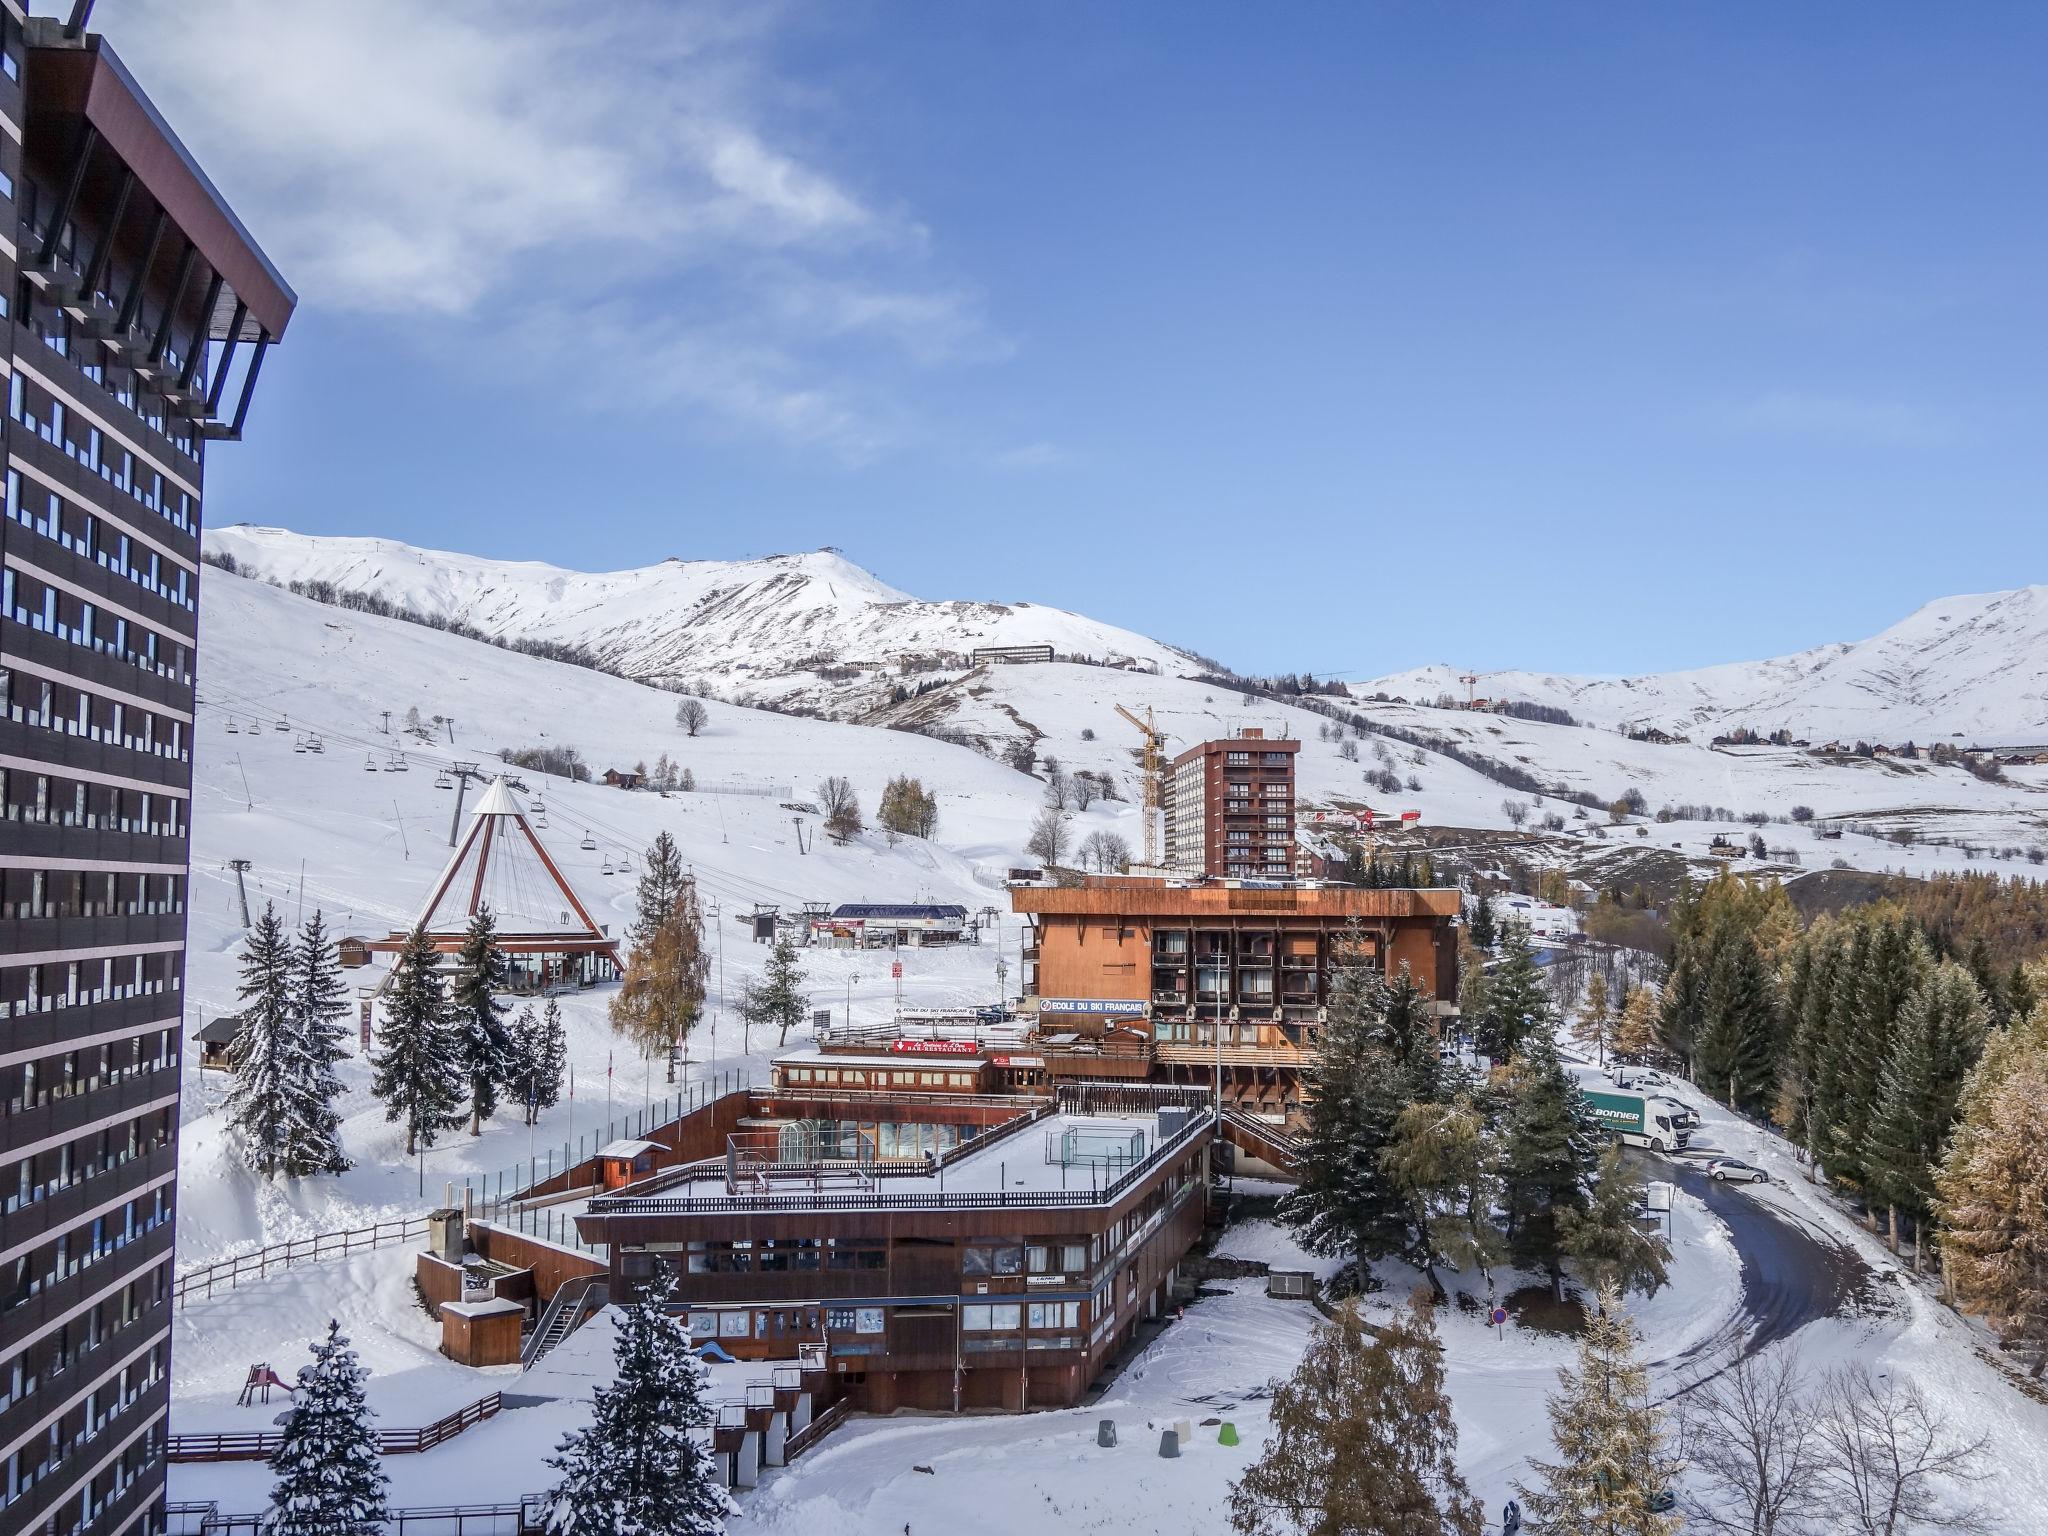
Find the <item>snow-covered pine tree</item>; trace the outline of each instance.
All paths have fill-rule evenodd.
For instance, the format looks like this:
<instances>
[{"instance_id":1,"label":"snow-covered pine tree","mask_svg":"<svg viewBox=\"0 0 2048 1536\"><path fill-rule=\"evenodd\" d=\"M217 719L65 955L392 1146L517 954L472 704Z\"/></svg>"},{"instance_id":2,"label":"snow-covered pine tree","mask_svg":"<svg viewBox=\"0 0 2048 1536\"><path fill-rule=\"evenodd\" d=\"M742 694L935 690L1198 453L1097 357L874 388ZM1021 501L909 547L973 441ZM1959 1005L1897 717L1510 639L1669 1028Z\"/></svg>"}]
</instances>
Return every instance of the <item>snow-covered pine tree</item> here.
<instances>
[{"instance_id":1,"label":"snow-covered pine tree","mask_svg":"<svg viewBox=\"0 0 2048 1536\"><path fill-rule=\"evenodd\" d=\"M291 1011L292 950L273 903L268 905L251 931L242 958L240 1027L229 1053L235 1079L226 1100L226 1112L241 1136L244 1154L252 1167L269 1179L286 1170L296 1121L302 1112L301 1091L306 1065L304 1044Z\"/></svg>"},{"instance_id":2,"label":"snow-covered pine tree","mask_svg":"<svg viewBox=\"0 0 2048 1536\"><path fill-rule=\"evenodd\" d=\"M1532 1034L1510 1067L1511 1101L1502 1138L1501 1157L1509 1251L1519 1265L1545 1268L1557 1294L1562 1295L1564 1253L1560 1222L1565 1211L1585 1211L1601 1145L1589 1107L1574 1078L1564 1068L1549 1034Z\"/></svg>"},{"instance_id":3,"label":"snow-covered pine tree","mask_svg":"<svg viewBox=\"0 0 2048 1536\"><path fill-rule=\"evenodd\" d=\"M633 1304L618 1308L614 1383L596 1390L590 1425L566 1436L548 1463L563 1475L551 1494L548 1530L570 1536L717 1536L735 1507L716 1474L708 1445L694 1433L714 1417L704 1393L704 1365L692 1354L685 1324L667 1311L673 1283L656 1283Z\"/></svg>"},{"instance_id":4,"label":"snow-covered pine tree","mask_svg":"<svg viewBox=\"0 0 2048 1536\"><path fill-rule=\"evenodd\" d=\"M487 903L479 905L470 922L460 951L449 1003L456 1044L456 1057L469 1108L471 1136L480 1136L483 1121L495 1115L500 1091L511 1091L516 1067L512 1042L504 1020L509 1007L497 999L508 987L509 963L498 945L494 920Z\"/></svg>"},{"instance_id":5,"label":"snow-covered pine tree","mask_svg":"<svg viewBox=\"0 0 2048 1536\"><path fill-rule=\"evenodd\" d=\"M344 1172L350 1165L340 1146L338 1098L344 1091L335 1067L343 1057L347 1031L343 1023L350 1011L346 985L341 978L337 950L325 927L323 914L318 909L304 925L293 953L289 1003L295 1026L303 1047L305 1075L300 1096L303 1105L288 1153L289 1171L296 1175Z\"/></svg>"},{"instance_id":6,"label":"snow-covered pine tree","mask_svg":"<svg viewBox=\"0 0 2048 1536\"><path fill-rule=\"evenodd\" d=\"M433 1144L441 1132L460 1124L465 1084L459 1075L458 1048L432 940L422 927L413 930L397 960L388 988L380 1050L373 1060L372 1092L385 1103L387 1120L406 1124L408 1157Z\"/></svg>"},{"instance_id":7,"label":"snow-covered pine tree","mask_svg":"<svg viewBox=\"0 0 2048 1536\"><path fill-rule=\"evenodd\" d=\"M791 934L786 930L776 936L766 962L761 983L749 991L750 1022L778 1029L778 1046L786 1044L788 1031L802 1021L809 1001L803 990L803 973L796 945Z\"/></svg>"},{"instance_id":8,"label":"snow-covered pine tree","mask_svg":"<svg viewBox=\"0 0 2048 1536\"><path fill-rule=\"evenodd\" d=\"M1577 1367L1559 1368L1560 1390L1547 1401L1553 1440L1560 1457L1554 1464L1531 1459L1535 1485L1515 1484L1535 1530L1547 1536L1668 1536L1679 1529L1679 1515L1654 1510L1658 1495L1668 1491L1679 1467L1668 1446L1663 1411L1649 1401L1648 1372L1638 1353L1638 1334L1610 1291L1579 1338Z\"/></svg>"},{"instance_id":9,"label":"snow-covered pine tree","mask_svg":"<svg viewBox=\"0 0 2048 1536\"><path fill-rule=\"evenodd\" d=\"M335 1320L325 1339L312 1345L313 1362L299 1371L281 1445L268 1462L276 1476L267 1531L274 1536L380 1536L387 1517L387 1486L363 1386L367 1374Z\"/></svg>"},{"instance_id":10,"label":"snow-covered pine tree","mask_svg":"<svg viewBox=\"0 0 2048 1536\"><path fill-rule=\"evenodd\" d=\"M550 1107L559 1100L566 1047L558 1004L550 998L545 1016L538 1014L530 1004L523 1008L508 1029L512 1045L513 1075L506 1092L524 1109L525 1124L535 1124L540 1110Z\"/></svg>"},{"instance_id":11,"label":"snow-covered pine tree","mask_svg":"<svg viewBox=\"0 0 2048 1536\"><path fill-rule=\"evenodd\" d=\"M1274 1389L1270 1416L1274 1435L1230 1493L1230 1524L1244 1536L1478 1536L1485 1528L1483 1511L1453 1463L1457 1438L1439 1339L1426 1293L1420 1292L1391 1323L1369 1334L1354 1301L1341 1305L1331 1323L1317 1328L1295 1373Z\"/></svg>"},{"instance_id":12,"label":"snow-covered pine tree","mask_svg":"<svg viewBox=\"0 0 2048 1536\"><path fill-rule=\"evenodd\" d=\"M1758 945L1748 933L1737 931L1728 933L1716 947L1709 962L1703 1021L1695 1046L1694 1079L1704 1091L1735 1108L1755 1110L1767 1105L1775 1087L1781 1023L1775 980Z\"/></svg>"},{"instance_id":13,"label":"snow-covered pine tree","mask_svg":"<svg viewBox=\"0 0 2048 1536\"><path fill-rule=\"evenodd\" d=\"M566 1031L558 1001L550 997L542 1013L542 1024L538 1108L547 1109L559 1102L567 1064Z\"/></svg>"}]
</instances>

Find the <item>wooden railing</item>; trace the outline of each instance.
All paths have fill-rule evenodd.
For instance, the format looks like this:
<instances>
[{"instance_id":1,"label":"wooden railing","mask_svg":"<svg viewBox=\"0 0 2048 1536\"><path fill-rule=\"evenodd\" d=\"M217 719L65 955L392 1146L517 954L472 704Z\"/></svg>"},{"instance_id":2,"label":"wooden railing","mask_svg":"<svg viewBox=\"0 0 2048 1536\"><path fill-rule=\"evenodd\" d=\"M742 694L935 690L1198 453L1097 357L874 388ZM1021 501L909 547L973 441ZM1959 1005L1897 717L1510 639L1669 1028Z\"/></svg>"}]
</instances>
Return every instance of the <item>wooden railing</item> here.
<instances>
[{"instance_id":1,"label":"wooden railing","mask_svg":"<svg viewBox=\"0 0 2048 1536\"><path fill-rule=\"evenodd\" d=\"M367 1227L324 1233L267 1245L254 1251L224 1259L176 1275L172 1289L174 1304L181 1305L193 1297L208 1298L217 1290L232 1290L243 1283L267 1277L272 1270L286 1268L299 1263L323 1261L418 1240L428 1233L425 1215L374 1224Z\"/></svg>"},{"instance_id":2,"label":"wooden railing","mask_svg":"<svg viewBox=\"0 0 2048 1536\"><path fill-rule=\"evenodd\" d=\"M849 1400L842 1398L821 1411L804 1427L789 1437L784 1450L785 1460L792 1462L847 1418L850 1414Z\"/></svg>"},{"instance_id":3,"label":"wooden railing","mask_svg":"<svg viewBox=\"0 0 2048 1536\"><path fill-rule=\"evenodd\" d=\"M172 1462L217 1462L267 1459L285 1442L281 1431L170 1435L167 1441L167 1459ZM380 1455L415 1454L430 1450L473 1426L497 1415L502 1409L501 1394L495 1393L462 1407L432 1424L413 1429L391 1429L378 1432Z\"/></svg>"}]
</instances>

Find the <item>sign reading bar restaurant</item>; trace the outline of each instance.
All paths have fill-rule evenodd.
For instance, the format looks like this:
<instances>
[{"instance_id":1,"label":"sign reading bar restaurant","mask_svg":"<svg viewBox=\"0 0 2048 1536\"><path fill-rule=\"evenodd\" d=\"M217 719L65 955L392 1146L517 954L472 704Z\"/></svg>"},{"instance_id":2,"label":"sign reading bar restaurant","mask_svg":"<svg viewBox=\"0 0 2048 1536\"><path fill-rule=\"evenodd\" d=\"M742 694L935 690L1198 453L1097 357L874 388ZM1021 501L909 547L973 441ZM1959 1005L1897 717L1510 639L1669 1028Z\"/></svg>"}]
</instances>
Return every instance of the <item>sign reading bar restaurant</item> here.
<instances>
[{"instance_id":1,"label":"sign reading bar restaurant","mask_svg":"<svg viewBox=\"0 0 2048 1536\"><path fill-rule=\"evenodd\" d=\"M899 1038L892 1042L892 1052L906 1054L957 1055L976 1055L980 1048L978 1042L971 1040L924 1040Z\"/></svg>"},{"instance_id":2,"label":"sign reading bar restaurant","mask_svg":"<svg viewBox=\"0 0 2048 1536\"><path fill-rule=\"evenodd\" d=\"M1097 999L1041 998L1039 1005L1040 1014L1083 1014L1122 1017L1146 1017L1150 1005L1142 999Z\"/></svg>"}]
</instances>

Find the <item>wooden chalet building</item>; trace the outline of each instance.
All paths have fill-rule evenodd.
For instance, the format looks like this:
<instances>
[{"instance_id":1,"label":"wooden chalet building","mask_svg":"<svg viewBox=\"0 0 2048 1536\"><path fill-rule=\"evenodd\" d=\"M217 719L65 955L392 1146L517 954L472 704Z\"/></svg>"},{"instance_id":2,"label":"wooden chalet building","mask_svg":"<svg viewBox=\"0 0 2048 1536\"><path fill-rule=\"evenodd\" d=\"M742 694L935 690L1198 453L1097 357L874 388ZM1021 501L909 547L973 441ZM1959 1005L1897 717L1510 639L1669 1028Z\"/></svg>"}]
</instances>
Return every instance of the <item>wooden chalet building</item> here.
<instances>
[{"instance_id":1,"label":"wooden chalet building","mask_svg":"<svg viewBox=\"0 0 2048 1536\"><path fill-rule=\"evenodd\" d=\"M1037 1014L1037 1047L1055 1083L1075 1078L1219 1086L1224 1105L1272 1120L1291 1118L1301 1106L1301 1083L1328 1003L1332 964L1349 944L1389 976L1405 968L1446 1016L1454 1011L1458 984L1456 931L1461 895L1455 888L1395 889L1102 876L1059 887L1012 887L1012 906L1030 922L1024 950L1023 1007Z\"/></svg>"}]
</instances>

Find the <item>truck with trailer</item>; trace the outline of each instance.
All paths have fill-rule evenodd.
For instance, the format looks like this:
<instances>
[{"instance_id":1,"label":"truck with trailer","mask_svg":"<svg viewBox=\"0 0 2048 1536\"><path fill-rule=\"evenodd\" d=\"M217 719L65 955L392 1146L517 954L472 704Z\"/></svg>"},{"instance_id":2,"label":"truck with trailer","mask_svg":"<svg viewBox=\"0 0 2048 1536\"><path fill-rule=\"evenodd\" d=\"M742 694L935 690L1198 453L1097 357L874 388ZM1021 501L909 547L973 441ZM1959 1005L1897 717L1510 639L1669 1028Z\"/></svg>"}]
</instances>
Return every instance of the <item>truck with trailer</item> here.
<instances>
[{"instance_id":1,"label":"truck with trailer","mask_svg":"<svg viewBox=\"0 0 2048 1536\"><path fill-rule=\"evenodd\" d=\"M1667 1153L1687 1147L1691 1138L1691 1130L1677 1122L1673 1106L1643 1092L1585 1089L1584 1095L1600 1128L1628 1145L1646 1147L1660 1153Z\"/></svg>"}]
</instances>

